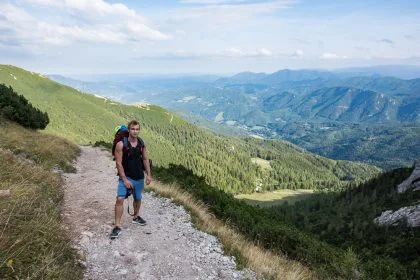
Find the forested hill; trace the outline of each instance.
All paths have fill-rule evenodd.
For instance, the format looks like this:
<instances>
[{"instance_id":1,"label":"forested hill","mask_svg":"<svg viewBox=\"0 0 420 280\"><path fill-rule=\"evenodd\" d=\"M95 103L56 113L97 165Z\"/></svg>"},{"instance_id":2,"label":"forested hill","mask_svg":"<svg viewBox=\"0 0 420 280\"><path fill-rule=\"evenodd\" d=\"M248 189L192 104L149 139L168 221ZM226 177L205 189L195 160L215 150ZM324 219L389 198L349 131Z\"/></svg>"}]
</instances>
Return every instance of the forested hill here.
<instances>
[{"instance_id":1,"label":"forested hill","mask_svg":"<svg viewBox=\"0 0 420 280\"><path fill-rule=\"evenodd\" d=\"M257 185L263 189L294 188L339 187L350 180L363 180L371 177L380 171L376 167L344 161L335 161L314 155L286 142L249 139L226 138L195 126L175 116L158 106L133 106L120 104L111 100L84 93L52 81L41 75L8 65L0 65L0 82L12 87L14 91L26 97L34 106L48 113L50 121L45 131L67 138L81 144L94 143L98 141L111 142L114 127L131 119L139 119L142 125L141 134L149 148L151 156L157 166L167 166L171 163L181 164L199 176L203 176L209 184L234 193L254 191Z\"/></svg>"},{"instance_id":2,"label":"forested hill","mask_svg":"<svg viewBox=\"0 0 420 280\"><path fill-rule=\"evenodd\" d=\"M367 274L365 279L418 279L420 272L419 262L420 258L419 252L420 244L420 228L410 228L403 223L391 226L377 226L373 221L385 211L391 209L396 210L407 206L418 205L420 201L420 193L412 189L402 194L398 193L396 186L409 177L414 168L398 168L352 188L348 188L345 192L316 194L305 200L297 202L294 206L283 205L271 208L270 211L276 215L283 221L289 224L293 224L298 228L330 244L343 249L351 248L360 257L362 270Z\"/></svg>"}]
</instances>

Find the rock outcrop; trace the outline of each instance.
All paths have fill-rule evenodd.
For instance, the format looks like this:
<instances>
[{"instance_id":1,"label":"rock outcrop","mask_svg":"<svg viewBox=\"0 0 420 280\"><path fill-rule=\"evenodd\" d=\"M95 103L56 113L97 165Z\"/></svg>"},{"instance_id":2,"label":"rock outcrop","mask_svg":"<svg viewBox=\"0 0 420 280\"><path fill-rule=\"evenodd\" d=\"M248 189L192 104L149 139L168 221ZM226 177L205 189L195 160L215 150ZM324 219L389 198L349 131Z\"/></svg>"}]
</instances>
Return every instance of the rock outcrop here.
<instances>
[{"instance_id":1,"label":"rock outcrop","mask_svg":"<svg viewBox=\"0 0 420 280\"><path fill-rule=\"evenodd\" d=\"M379 225L396 225L401 222L405 221L408 227L420 227L420 204L416 205L403 207L395 211L389 210L382 212L381 216L374 219L374 222ZM416 160L414 164L415 168L410 176L400 184L397 186L397 190L400 194L412 189L415 191L420 191L420 160Z\"/></svg>"},{"instance_id":2,"label":"rock outcrop","mask_svg":"<svg viewBox=\"0 0 420 280\"><path fill-rule=\"evenodd\" d=\"M409 189L413 188L416 190L420 190L420 160L416 160L415 164L415 168L410 176L400 184L397 187L398 193L403 193L407 191Z\"/></svg>"},{"instance_id":3,"label":"rock outcrop","mask_svg":"<svg viewBox=\"0 0 420 280\"><path fill-rule=\"evenodd\" d=\"M413 206L403 207L395 211L389 210L383 212L380 217L375 218L373 221L379 225L396 225L405 220L408 227L416 227L420 226L420 204Z\"/></svg>"}]
</instances>

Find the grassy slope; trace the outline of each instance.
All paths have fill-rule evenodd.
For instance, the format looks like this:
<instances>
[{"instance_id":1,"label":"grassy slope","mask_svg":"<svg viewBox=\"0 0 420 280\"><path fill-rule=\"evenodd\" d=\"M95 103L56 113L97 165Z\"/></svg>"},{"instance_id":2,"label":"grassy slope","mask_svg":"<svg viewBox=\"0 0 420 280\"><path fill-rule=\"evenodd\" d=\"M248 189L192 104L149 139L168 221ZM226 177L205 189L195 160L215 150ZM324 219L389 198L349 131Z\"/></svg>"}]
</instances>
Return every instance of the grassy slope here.
<instances>
[{"instance_id":1,"label":"grassy slope","mask_svg":"<svg viewBox=\"0 0 420 280\"><path fill-rule=\"evenodd\" d=\"M36 107L48 112L50 119L50 123L45 131L61 136L79 143L87 143L93 140L109 140L110 133L116 124L126 121L120 116L107 110L107 106L103 106L104 100L83 93L45 78L38 74L26 71L22 69L12 66L0 65L0 82L11 85L16 92L23 95ZM91 128L95 125L95 129Z\"/></svg>"},{"instance_id":2,"label":"grassy slope","mask_svg":"<svg viewBox=\"0 0 420 280\"><path fill-rule=\"evenodd\" d=\"M316 175L320 181L325 180L339 182L340 178L350 174L360 178L369 177L379 171L373 167L358 165L316 157L292 145L277 142L274 148L264 145L257 141L246 141L221 137L190 124L157 106L150 106L142 108L120 104L89 94L85 94L71 88L52 81L38 74L29 72L16 67L5 65L0 65L0 82L13 87L16 92L23 95L35 106L49 113L50 121L46 131L79 143L86 143L100 141L111 142L113 129L117 125L134 118L139 119L143 126L142 131L142 136L149 145L150 151L156 165L167 166L171 163L179 163L193 170L195 174L205 177L208 183L214 186L226 185L225 190L233 192L249 192L253 190L256 178L263 176L268 178L272 175L259 170L256 165L251 162L250 151L259 149L266 153L271 152L275 153L277 158L272 164L278 172L277 178L289 174L295 174L301 188L307 176ZM283 184L282 187L290 187L293 183L278 180L273 183L272 179L269 185ZM239 162L241 168L236 168ZM235 148L233 152L231 147Z\"/></svg>"},{"instance_id":3,"label":"grassy slope","mask_svg":"<svg viewBox=\"0 0 420 280\"><path fill-rule=\"evenodd\" d=\"M75 255L70 246L70 240L61 225L60 208L63 199L62 180L60 175L51 171L51 167L59 166L70 171L72 162L79 153L79 148L66 140L24 128L16 124L0 119L0 128L2 132L0 136L0 190L10 190L12 196L0 197L0 279L77 279L81 277L82 269L75 264Z\"/></svg>"},{"instance_id":4,"label":"grassy slope","mask_svg":"<svg viewBox=\"0 0 420 280\"><path fill-rule=\"evenodd\" d=\"M234 197L240 199L251 205L258 205L262 207L269 207L277 205L286 203L286 201L288 205L294 205L296 201L304 199L310 196L314 192L311 190L303 189L291 190L288 189L284 190L278 190L271 192L262 193L244 194L238 195Z\"/></svg>"}]
</instances>

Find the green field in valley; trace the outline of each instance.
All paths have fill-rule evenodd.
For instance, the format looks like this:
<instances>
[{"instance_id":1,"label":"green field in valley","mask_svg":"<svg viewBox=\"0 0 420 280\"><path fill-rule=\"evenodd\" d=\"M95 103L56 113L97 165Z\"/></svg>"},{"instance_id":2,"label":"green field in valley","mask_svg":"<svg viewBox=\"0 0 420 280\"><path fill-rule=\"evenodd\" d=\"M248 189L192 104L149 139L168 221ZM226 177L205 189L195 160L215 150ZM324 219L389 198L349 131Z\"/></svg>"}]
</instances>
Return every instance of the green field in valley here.
<instances>
[{"instance_id":1,"label":"green field in valley","mask_svg":"<svg viewBox=\"0 0 420 280\"><path fill-rule=\"evenodd\" d=\"M267 192L247 194L241 194L234 197L240 199L251 205L258 205L262 207L268 207L282 204L286 202L290 205L292 205L297 201L307 198L313 193L313 190L305 189L289 190L291 189L282 189L271 192Z\"/></svg>"}]
</instances>

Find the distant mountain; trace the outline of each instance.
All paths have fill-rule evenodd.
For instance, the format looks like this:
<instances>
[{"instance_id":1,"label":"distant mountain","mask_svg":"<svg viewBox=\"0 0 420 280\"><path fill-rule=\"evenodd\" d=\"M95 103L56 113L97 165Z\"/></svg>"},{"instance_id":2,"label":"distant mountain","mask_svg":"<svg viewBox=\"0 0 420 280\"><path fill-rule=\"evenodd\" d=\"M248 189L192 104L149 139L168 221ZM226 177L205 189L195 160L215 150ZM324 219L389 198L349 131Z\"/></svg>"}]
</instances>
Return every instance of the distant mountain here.
<instances>
[{"instance_id":1,"label":"distant mountain","mask_svg":"<svg viewBox=\"0 0 420 280\"><path fill-rule=\"evenodd\" d=\"M342 87L336 87L334 88L325 88L313 92L291 106L303 119L318 119L331 120L343 122L374 122L381 123L389 121L392 119L398 121L403 121L398 118L397 111L403 109L399 107L399 100L384 95L384 94L368 90L363 90L354 88ZM408 111L406 113L415 113Z\"/></svg>"},{"instance_id":2,"label":"distant mountain","mask_svg":"<svg viewBox=\"0 0 420 280\"><path fill-rule=\"evenodd\" d=\"M240 73L228 78L223 78L216 81L216 83L221 84L227 85L232 84L269 84L269 85L282 83L285 82L292 82L311 81L320 79L324 80L329 79L336 77L336 75L330 72L325 71L311 70L294 70L284 69L271 74L259 73L248 72L244 72Z\"/></svg>"},{"instance_id":3,"label":"distant mountain","mask_svg":"<svg viewBox=\"0 0 420 280\"><path fill-rule=\"evenodd\" d=\"M264 111L269 112L270 112L284 108L288 108L290 107L297 102L298 98L297 94L292 93L285 91L287 92L284 92L272 95L267 98L263 100L263 104Z\"/></svg>"},{"instance_id":4,"label":"distant mountain","mask_svg":"<svg viewBox=\"0 0 420 280\"><path fill-rule=\"evenodd\" d=\"M347 124L336 122L288 122L282 125L276 124L270 124L269 128L274 131L284 139L317 154L335 159L343 159L355 161L360 161L374 164L388 170L403 166L411 166L414 160L420 158L420 126L363 123Z\"/></svg>"},{"instance_id":5,"label":"distant mountain","mask_svg":"<svg viewBox=\"0 0 420 280\"><path fill-rule=\"evenodd\" d=\"M265 83L271 84L275 84L292 81L293 82L311 81L320 80L327 80L335 78L335 76L332 72L313 70L294 70L284 69L271 74L267 76L264 80Z\"/></svg>"},{"instance_id":6,"label":"distant mountain","mask_svg":"<svg viewBox=\"0 0 420 280\"><path fill-rule=\"evenodd\" d=\"M405 80L393 77L374 77L358 76L356 77L350 77L345 79L332 81L325 83L324 87L331 86L344 86L357 88L359 89L370 90L388 94L391 95L403 97L420 97L420 78L408 80Z\"/></svg>"},{"instance_id":7,"label":"distant mountain","mask_svg":"<svg viewBox=\"0 0 420 280\"><path fill-rule=\"evenodd\" d=\"M242 129L248 133L270 138L281 137L312 151L332 158L358 160L352 155L361 155L360 160L371 162L387 168L391 166L396 167L400 164L409 165L416 156L420 156L420 152L410 155L405 150L417 150L415 137L420 138L415 128L420 126L420 78L407 80L394 77L380 76L389 67L379 67L381 71L374 73L372 68L354 69L342 69L335 71L309 70L281 70L271 74L244 72L230 77L211 80L192 80L188 78L176 80L143 79L136 81L133 76L126 78L124 83L108 82L120 76L108 79L94 85L84 86L84 90L128 103L142 102L158 104L174 111L184 111L217 123ZM394 149L387 154L380 147L378 138L373 138L361 129L361 124L373 127L369 131L376 131L381 137L381 144L398 145L402 150ZM365 145L360 141L365 136L373 140L369 145ZM406 145L400 145L394 136L399 135ZM410 67L395 67L394 69L404 69L408 71ZM387 136L387 127L394 132ZM98 91L93 91L89 87L95 87ZM323 145L323 141L328 143L328 147ZM347 151L343 153L343 144ZM359 153L361 146L364 153Z\"/></svg>"},{"instance_id":8,"label":"distant mountain","mask_svg":"<svg viewBox=\"0 0 420 280\"><path fill-rule=\"evenodd\" d=\"M411 79L420 78L420 66L410 65L381 65L383 66L361 67L337 69L334 72L344 76L375 76L396 77L402 79Z\"/></svg>"},{"instance_id":9,"label":"distant mountain","mask_svg":"<svg viewBox=\"0 0 420 280\"><path fill-rule=\"evenodd\" d=\"M305 92L305 89L297 88L290 90L278 89L274 87L266 87L247 84L248 85L231 85L221 88L208 86L200 88L168 90L162 92L155 99L162 105L166 107L198 114L208 119L222 123L234 121L242 125L252 126L256 125L265 126L269 123L274 123L279 120L320 121L339 121L344 123L367 122L374 124L385 123L420 123L420 96L415 96L415 90L402 94L403 88L395 88L386 92L345 86L323 87ZM152 96L146 98L152 100Z\"/></svg>"},{"instance_id":10,"label":"distant mountain","mask_svg":"<svg viewBox=\"0 0 420 280\"><path fill-rule=\"evenodd\" d=\"M243 72L235 75L231 77L218 79L216 82L218 84L255 84L262 83L263 79L267 77L267 74L263 73Z\"/></svg>"}]
</instances>

